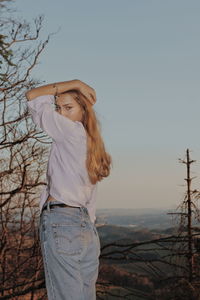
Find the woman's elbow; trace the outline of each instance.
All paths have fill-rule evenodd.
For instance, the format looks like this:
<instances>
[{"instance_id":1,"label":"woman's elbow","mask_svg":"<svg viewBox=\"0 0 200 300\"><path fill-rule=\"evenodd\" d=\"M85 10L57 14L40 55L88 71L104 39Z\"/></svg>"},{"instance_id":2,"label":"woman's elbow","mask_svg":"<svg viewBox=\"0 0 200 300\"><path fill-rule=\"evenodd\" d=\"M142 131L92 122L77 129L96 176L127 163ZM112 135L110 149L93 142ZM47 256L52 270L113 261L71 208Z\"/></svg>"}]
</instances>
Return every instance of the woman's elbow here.
<instances>
[{"instance_id":1,"label":"woman's elbow","mask_svg":"<svg viewBox=\"0 0 200 300\"><path fill-rule=\"evenodd\" d=\"M32 100L34 98L33 95L33 94L31 90L30 90L26 92L25 95L27 99L28 100Z\"/></svg>"}]
</instances>

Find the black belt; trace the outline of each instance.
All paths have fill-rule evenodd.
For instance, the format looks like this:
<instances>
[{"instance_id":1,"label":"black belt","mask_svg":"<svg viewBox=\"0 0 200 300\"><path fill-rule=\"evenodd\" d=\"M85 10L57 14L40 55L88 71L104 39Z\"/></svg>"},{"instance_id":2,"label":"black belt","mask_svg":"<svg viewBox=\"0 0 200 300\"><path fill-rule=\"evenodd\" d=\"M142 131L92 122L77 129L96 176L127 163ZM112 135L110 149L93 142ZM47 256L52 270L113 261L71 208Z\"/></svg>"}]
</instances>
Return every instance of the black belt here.
<instances>
[{"instance_id":1,"label":"black belt","mask_svg":"<svg viewBox=\"0 0 200 300\"><path fill-rule=\"evenodd\" d=\"M74 206L71 206L63 203L59 203L55 204L56 203L53 204L49 203L49 207L51 207L49 208L57 206L64 207L73 207L74 209ZM47 209L47 205L43 208L41 209L43 210Z\"/></svg>"}]
</instances>

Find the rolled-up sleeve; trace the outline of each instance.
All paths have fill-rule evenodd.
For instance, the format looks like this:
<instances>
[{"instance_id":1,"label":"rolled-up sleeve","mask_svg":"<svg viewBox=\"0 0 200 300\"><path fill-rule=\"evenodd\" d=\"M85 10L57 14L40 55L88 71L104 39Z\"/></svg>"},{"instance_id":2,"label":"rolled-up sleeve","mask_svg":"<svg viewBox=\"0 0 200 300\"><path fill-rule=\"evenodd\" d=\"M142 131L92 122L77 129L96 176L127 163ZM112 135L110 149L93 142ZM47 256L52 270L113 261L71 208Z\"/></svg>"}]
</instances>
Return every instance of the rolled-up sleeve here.
<instances>
[{"instance_id":1,"label":"rolled-up sleeve","mask_svg":"<svg viewBox=\"0 0 200 300\"><path fill-rule=\"evenodd\" d=\"M80 131L80 122L74 121L60 114L56 111L54 106L55 102L54 99L54 95L43 95L35 98L27 102L28 109L31 114L32 119L35 125L39 127L45 132L53 139L58 141L62 141L63 139L74 138L78 138Z\"/></svg>"}]
</instances>

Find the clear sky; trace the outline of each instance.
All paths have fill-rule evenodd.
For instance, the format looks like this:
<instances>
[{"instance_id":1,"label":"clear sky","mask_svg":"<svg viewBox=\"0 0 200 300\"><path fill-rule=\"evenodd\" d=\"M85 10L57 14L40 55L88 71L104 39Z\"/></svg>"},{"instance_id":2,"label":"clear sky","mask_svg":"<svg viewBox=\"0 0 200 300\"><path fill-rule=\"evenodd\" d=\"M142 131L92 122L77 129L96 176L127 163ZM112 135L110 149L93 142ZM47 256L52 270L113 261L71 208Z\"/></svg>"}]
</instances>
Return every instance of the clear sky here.
<instances>
[{"instance_id":1,"label":"clear sky","mask_svg":"<svg viewBox=\"0 0 200 300\"><path fill-rule=\"evenodd\" d=\"M49 33L58 31L52 38L40 57L40 62L32 73L35 78L45 80L46 84L58 81L80 79L96 89L97 101L94 108L101 123L103 136L107 151L112 155L113 165L110 176L99 183L97 204L97 208L168 208L175 207L180 203L186 189L184 179L186 175L186 166L178 162L178 158L184 158L186 149L190 148L192 158L198 161L192 165L192 176L198 176L193 182L193 186L200 189L200 83L200 2L193 0L103 0L99 1L89 0L70 1L64 0L55 1L51 0L17 0L14 5L18 11L17 15L33 23L33 19L41 14L45 16L41 38L46 38Z\"/></svg>"}]
</instances>

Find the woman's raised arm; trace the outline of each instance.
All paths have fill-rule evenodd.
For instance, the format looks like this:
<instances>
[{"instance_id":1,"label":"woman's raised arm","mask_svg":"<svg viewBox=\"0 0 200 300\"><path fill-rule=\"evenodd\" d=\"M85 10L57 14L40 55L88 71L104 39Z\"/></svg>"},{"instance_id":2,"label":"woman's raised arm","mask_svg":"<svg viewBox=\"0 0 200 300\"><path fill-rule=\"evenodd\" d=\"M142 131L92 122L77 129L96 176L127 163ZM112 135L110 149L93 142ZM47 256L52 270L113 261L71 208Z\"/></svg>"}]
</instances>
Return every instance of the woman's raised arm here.
<instances>
[{"instance_id":1,"label":"woman's raised arm","mask_svg":"<svg viewBox=\"0 0 200 300\"><path fill-rule=\"evenodd\" d=\"M80 91L93 105L96 101L96 93L94 89L85 83L77 79L73 80L65 81L61 82L57 82L49 84L34 88L30 90L25 93L27 100L31 100L39 96L48 95L58 95L66 91L74 89Z\"/></svg>"},{"instance_id":2,"label":"woman's raised arm","mask_svg":"<svg viewBox=\"0 0 200 300\"><path fill-rule=\"evenodd\" d=\"M73 89L79 89L79 80L75 79L76 80L65 81L61 82L57 82L49 84L34 88L26 92L25 95L28 101L39 96L46 95L53 95L65 92L65 91Z\"/></svg>"}]
</instances>

